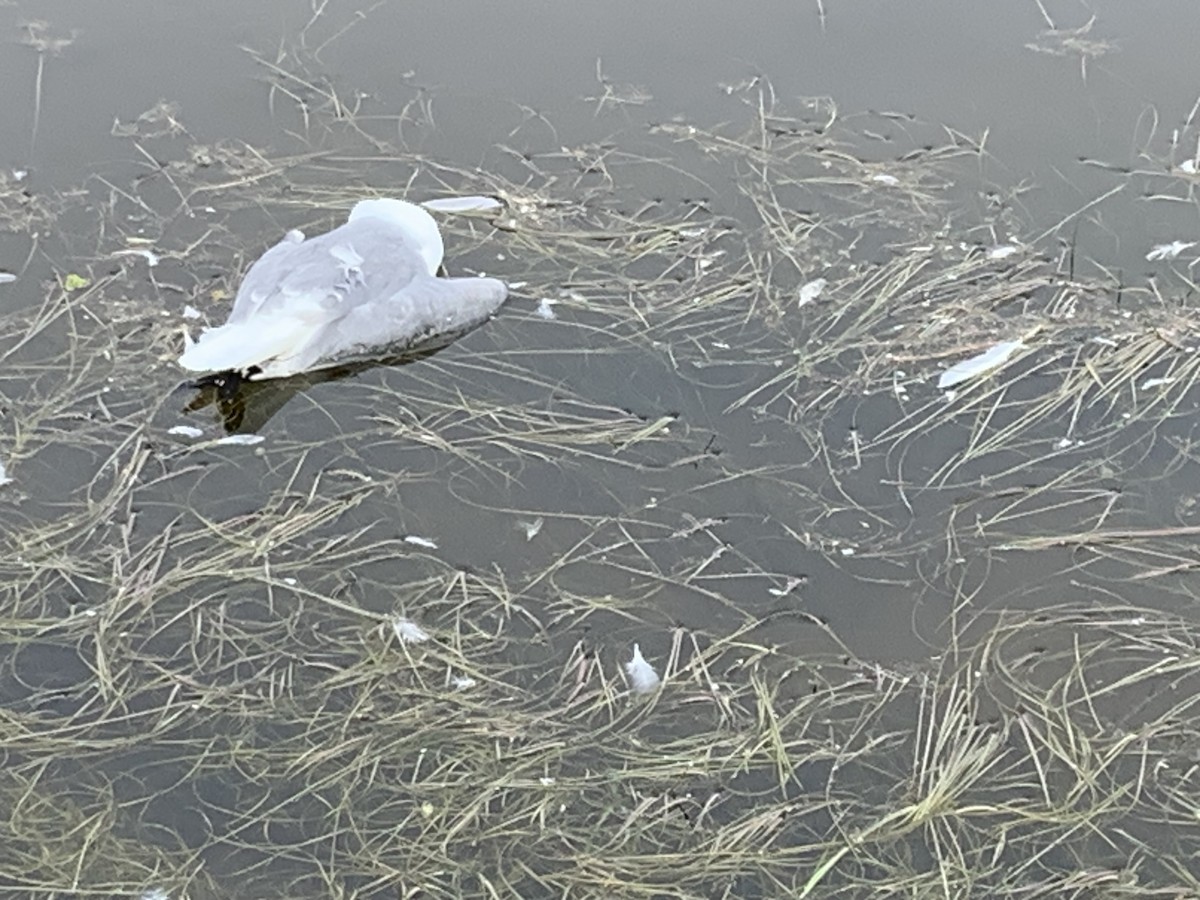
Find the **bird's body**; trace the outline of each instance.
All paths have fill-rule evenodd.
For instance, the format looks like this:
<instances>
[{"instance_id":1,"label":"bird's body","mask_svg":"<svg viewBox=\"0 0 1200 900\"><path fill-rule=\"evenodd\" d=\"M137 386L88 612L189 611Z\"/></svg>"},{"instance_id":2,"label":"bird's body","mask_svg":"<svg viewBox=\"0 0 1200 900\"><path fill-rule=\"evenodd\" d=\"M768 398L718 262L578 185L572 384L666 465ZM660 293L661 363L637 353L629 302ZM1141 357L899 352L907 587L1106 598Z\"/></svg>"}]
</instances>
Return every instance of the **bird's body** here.
<instances>
[{"instance_id":1,"label":"bird's body","mask_svg":"<svg viewBox=\"0 0 1200 900\"><path fill-rule=\"evenodd\" d=\"M397 199L376 199L357 203L346 224L309 240L296 230L265 252L247 271L226 324L205 331L178 359L183 368L197 372L239 371L254 380L287 376L356 359L406 350L433 338L467 331L487 320L507 298L507 285L491 277L436 278L444 248L435 222L424 209Z\"/></svg>"}]
</instances>

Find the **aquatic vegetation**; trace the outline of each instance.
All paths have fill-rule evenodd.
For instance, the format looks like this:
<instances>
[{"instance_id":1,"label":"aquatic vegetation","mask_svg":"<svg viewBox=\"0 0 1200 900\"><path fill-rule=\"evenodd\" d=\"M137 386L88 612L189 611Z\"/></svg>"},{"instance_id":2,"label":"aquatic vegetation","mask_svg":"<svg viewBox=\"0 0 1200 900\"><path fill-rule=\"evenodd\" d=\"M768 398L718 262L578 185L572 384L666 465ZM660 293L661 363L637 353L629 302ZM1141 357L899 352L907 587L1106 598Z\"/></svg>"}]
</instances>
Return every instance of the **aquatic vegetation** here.
<instances>
[{"instance_id":1,"label":"aquatic vegetation","mask_svg":"<svg viewBox=\"0 0 1200 900\"><path fill-rule=\"evenodd\" d=\"M135 120L137 141L158 141L155 175L34 204L0 189L0 223L55 222L0 315L3 459L16 478L0 492L0 687L6 725L0 732L0 878L30 895L466 897L1051 896L1197 893L1189 861L1196 827L1190 779L1198 746L1197 626L1172 608L1192 600L1197 504L1175 480L1196 469L1192 424L1199 367L1183 272L1142 284L1076 262L1070 245L955 206L952 188L977 170L979 147L935 128L880 161L827 98L786 109L761 77L723 91L741 113L720 126L668 119L638 133L638 151L563 141L467 167L427 158L320 79L269 61L273 103L302 98L303 141L273 148L199 142L168 103ZM366 185L393 183L402 170L411 195L491 198L442 222L463 271L520 272L509 313L443 351L270 381L181 390L174 365L180 328L224 309L262 234L280 222L318 228L343 219ZM645 95L600 74L587 114L637 107ZM703 201L681 188L652 201L645 185L713 186ZM1167 502L1166 522L1148 524L1139 510Z\"/></svg>"}]
</instances>

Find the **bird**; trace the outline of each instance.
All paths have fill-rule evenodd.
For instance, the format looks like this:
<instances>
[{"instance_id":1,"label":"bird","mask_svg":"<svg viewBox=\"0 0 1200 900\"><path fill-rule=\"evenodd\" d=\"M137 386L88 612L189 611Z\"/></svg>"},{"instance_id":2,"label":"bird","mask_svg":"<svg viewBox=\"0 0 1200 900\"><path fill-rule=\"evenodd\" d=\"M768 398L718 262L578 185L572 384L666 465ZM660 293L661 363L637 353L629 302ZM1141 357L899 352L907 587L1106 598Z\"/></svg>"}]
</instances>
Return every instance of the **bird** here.
<instances>
[{"instance_id":1,"label":"bird","mask_svg":"<svg viewBox=\"0 0 1200 900\"><path fill-rule=\"evenodd\" d=\"M486 322L507 299L508 287L502 280L485 277L438 278L445 247L433 216L418 205L391 197L359 200L345 223L312 239L293 229L251 265L240 285L226 324L204 330L195 341L185 331L185 348L177 363L184 369L196 373L231 372L248 380L282 378L355 360L406 351L433 339L464 333Z\"/></svg>"}]
</instances>

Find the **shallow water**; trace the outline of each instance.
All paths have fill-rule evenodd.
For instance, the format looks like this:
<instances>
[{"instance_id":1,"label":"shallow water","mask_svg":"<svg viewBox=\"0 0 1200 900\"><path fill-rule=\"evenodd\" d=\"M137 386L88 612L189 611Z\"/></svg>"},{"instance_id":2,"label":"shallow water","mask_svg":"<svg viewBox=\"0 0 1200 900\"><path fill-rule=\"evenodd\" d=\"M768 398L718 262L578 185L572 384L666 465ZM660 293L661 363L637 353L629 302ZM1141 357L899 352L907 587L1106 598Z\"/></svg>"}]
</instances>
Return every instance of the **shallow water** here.
<instances>
[{"instance_id":1,"label":"shallow water","mask_svg":"<svg viewBox=\"0 0 1200 900\"><path fill-rule=\"evenodd\" d=\"M28 887L44 875L22 848L100 821L113 835L102 864L86 845L54 848L78 873L53 889L131 892L137 884L206 896L286 879L307 895L327 864L341 890L388 897L409 886L452 897L484 890L462 855L477 852L526 896L621 882L630 897L667 889L638 866L661 852L724 860L691 873L677 896L770 895L785 871L813 870L832 819L853 814L820 796L832 759L867 733L903 747L930 684L988 671L991 645L1048 659L1028 677L1073 685L1072 635L1087 636L1105 673L1113 634L1133 637L1114 658L1190 653L1195 481L1191 246L1173 260L1147 261L1152 246L1194 239L1196 178L1178 167L1197 153L1194 3L988 8L951 3L770 4L749 20L738 6L384 3L358 14L317 4L85 5L0 6L4 128L0 134L0 269L20 276L0 289L5 317L0 509L8 533L0 620L11 624L0 689L20 724L5 747L13 797L75 792L60 811L15 818L0 881ZM413 197L482 193L502 197L501 215L443 217L451 273L484 272L520 285L496 321L424 359L257 387L232 418L198 406L174 365L189 307L220 322L245 266L289 228L329 228L359 197L376 192ZM1094 702L1097 735L1170 732L1151 662ZM1032 349L997 374L944 399L935 382L945 367L1017 337ZM629 798L694 796L738 797L713 809L718 836L681 828L665 798L657 820L636 828ZM739 818L760 803L812 810L769 839L781 868L761 870ZM619 674L635 643L669 679L655 707L630 706ZM905 766L874 761L865 746L836 791L889 798ZM1010 697L1011 666L968 718L1000 722L1016 748L1029 696ZM488 826L489 814L509 829L516 820L570 836L552 849ZM435 637L413 645L392 634L390 615L412 617ZM1105 849L1072 847L1081 867L1118 865ZM796 762L792 781L772 748L776 731ZM227 431L262 435L260 444L218 444ZM821 276L827 288L801 307L800 287ZM1072 606L1051 628L1026 614Z\"/></svg>"}]
</instances>

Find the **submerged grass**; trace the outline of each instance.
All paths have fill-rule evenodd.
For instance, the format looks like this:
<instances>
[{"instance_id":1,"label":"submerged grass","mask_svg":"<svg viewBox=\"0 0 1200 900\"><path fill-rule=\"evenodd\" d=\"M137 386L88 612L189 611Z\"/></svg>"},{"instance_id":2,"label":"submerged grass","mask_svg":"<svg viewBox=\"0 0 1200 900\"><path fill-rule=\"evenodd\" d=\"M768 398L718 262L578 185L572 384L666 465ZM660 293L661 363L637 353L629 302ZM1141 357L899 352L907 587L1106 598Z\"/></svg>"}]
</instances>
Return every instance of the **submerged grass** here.
<instances>
[{"instance_id":1,"label":"submerged grass","mask_svg":"<svg viewBox=\"0 0 1200 900\"><path fill-rule=\"evenodd\" d=\"M1190 599L1192 506L1178 502L1176 521L1147 526L1137 513L1193 465L1194 353L1187 304L1078 272L1069 254L1020 243L1009 211L969 218L953 206L950 184L984 157L984 140L959 136L866 154L859 122L821 98L786 116L763 81L732 88L742 118L715 130L676 121L646 129L653 153L590 145L502 154L486 172L437 163L381 135L383 126L412 128L419 92L395 119L373 116L283 55L268 62L273 102L296 101L310 143L291 151L196 143L166 104L128 126L139 175L40 206L0 186L0 224L18 231L32 214L54 221L59 243L32 253L23 304L2 317L5 485L0 563L0 888L30 896L94 895L415 897L1192 896L1194 880L1197 628L1157 601ZM405 182L413 194L488 193L504 202L496 216L446 219L454 270L500 274L517 284L505 313L459 345L400 367L365 367L253 388L236 408L176 387L180 327L225 309L239 270L260 248L243 235L333 222L370 186ZM946 365L1018 337L1029 349L1000 371L945 395L933 383ZM876 660L854 620L877 615L887 628L899 600L912 626L906 649ZM623 670L636 641L664 681L655 693L634 694ZM647 199L646 185L671 180L719 199ZM227 430L260 433L261 445L222 444ZM802 305L800 290L820 277L826 288Z\"/></svg>"}]
</instances>

